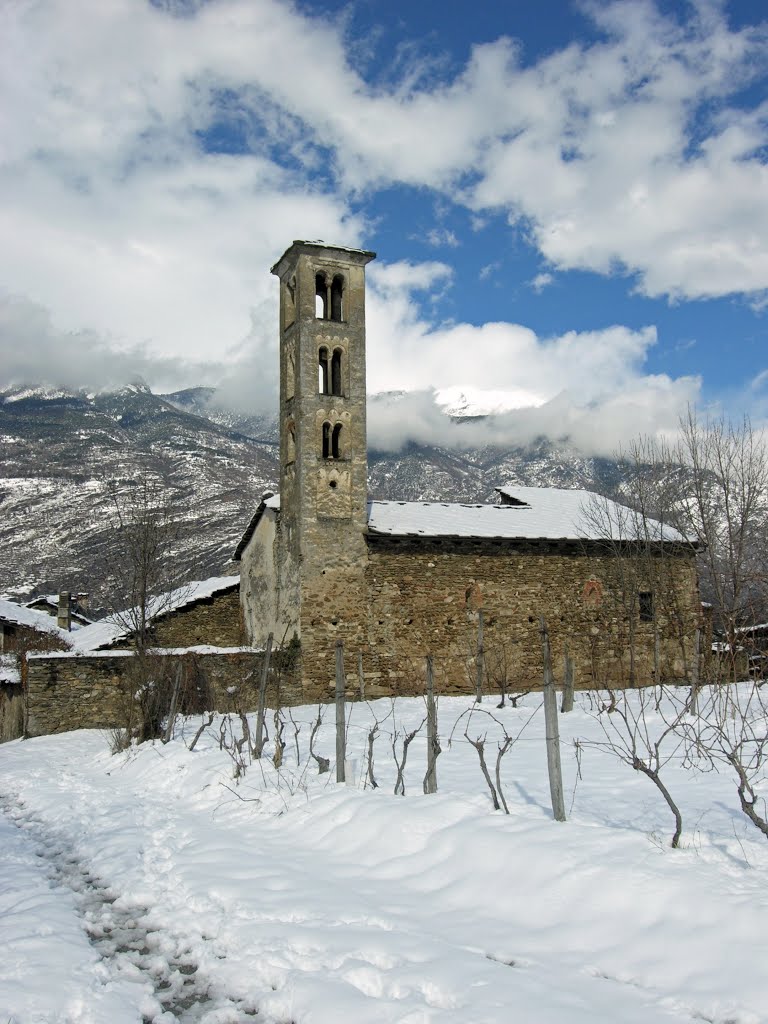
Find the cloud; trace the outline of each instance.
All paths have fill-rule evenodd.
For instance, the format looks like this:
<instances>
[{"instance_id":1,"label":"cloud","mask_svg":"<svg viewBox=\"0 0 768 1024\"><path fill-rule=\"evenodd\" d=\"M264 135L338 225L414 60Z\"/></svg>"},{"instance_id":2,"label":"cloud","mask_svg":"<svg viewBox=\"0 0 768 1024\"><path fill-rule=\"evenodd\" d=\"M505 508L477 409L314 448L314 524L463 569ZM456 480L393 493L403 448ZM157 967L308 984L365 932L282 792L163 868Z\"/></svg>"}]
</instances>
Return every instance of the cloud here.
<instances>
[{"instance_id":1,"label":"cloud","mask_svg":"<svg viewBox=\"0 0 768 1024\"><path fill-rule=\"evenodd\" d=\"M677 298L749 293L757 304L768 285L768 103L751 100L747 87L766 71L765 27L729 29L724 6L699 2L684 25L645 0L587 5L600 39L570 45L525 65L518 43L506 37L473 47L463 68L419 67L421 58L405 49L394 72L369 81L351 64L347 22L314 16L279 0L152 4L126 0L19 0L4 9L0 59L3 152L0 162L0 283L4 290L4 373L28 375L42 367L75 383L108 383L125 374L164 380L175 371L175 383L219 381L232 404L274 400L276 289L267 269L292 237L322 237L353 245L366 243L365 197L391 184L410 184L467 209L476 226L501 209L540 250L548 266L634 274L640 291ZM644 376L643 362L656 332L620 326L541 339L521 323L441 324L429 320L430 301L453 281L446 263L372 265L368 306L369 370L373 389L430 389L455 385L523 390L539 404L525 422L595 434L593 423L618 424L623 403L638 423L696 391L695 383ZM452 234L438 227L434 239L451 248Z\"/></svg>"},{"instance_id":2,"label":"cloud","mask_svg":"<svg viewBox=\"0 0 768 1024\"><path fill-rule=\"evenodd\" d=\"M451 420L436 402L433 390L374 396L368 403L368 436L370 448L383 451L398 451L411 442L456 449L479 448L491 445L502 447L525 447L542 438L558 443L566 442L585 454L611 457L639 436L669 436L677 431L680 415L698 398L700 382L697 378L681 378L674 381L664 375L640 380L635 387L615 395L607 394L585 404L577 393L564 391L538 406L516 409L480 420Z\"/></svg>"},{"instance_id":3,"label":"cloud","mask_svg":"<svg viewBox=\"0 0 768 1024\"><path fill-rule=\"evenodd\" d=\"M537 293L542 291L553 282L554 278L552 274L545 272L543 272L536 275L531 282L531 286Z\"/></svg>"},{"instance_id":4,"label":"cloud","mask_svg":"<svg viewBox=\"0 0 768 1024\"><path fill-rule=\"evenodd\" d=\"M452 278L449 268L439 262L420 265L400 264L371 266L368 295L367 366L369 400L369 435L372 446L395 451L410 441L461 448L487 445L525 445L542 436L556 442L567 439L585 452L608 455L639 434L674 431L680 415L698 398L702 381L692 376L674 378L643 372L648 353L658 340L653 325L635 331L619 324L594 331L569 332L553 337L540 337L524 324L490 323L479 326L463 323L439 325L425 319L413 293L429 288L450 286ZM494 415L478 421L452 422L443 409L462 407L464 398L479 411L497 410Z\"/></svg>"},{"instance_id":5,"label":"cloud","mask_svg":"<svg viewBox=\"0 0 768 1024\"><path fill-rule=\"evenodd\" d=\"M56 385L75 390L82 388L98 390L120 387L136 379L151 381L156 390L199 384L201 380L216 379L224 372L221 364L189 361L180 366L177 359L154 355L142 347L116 349L108 340L91 330L67 331L57 326L46 309L22 297L0 296L0 386L15 384L43 384Z\"/></svg>"},{"instance_id":6,"label":"cloud","mask_svg":"<svg viewBox=\"0 0 768 1024\"><path fill-rule=\"evenodd\" d=\"M422 240L428 245L435 248L456 248L461 244L455 233L450 230L442 228L433 228L424 235Z\"/></svg>"}]
</instances>

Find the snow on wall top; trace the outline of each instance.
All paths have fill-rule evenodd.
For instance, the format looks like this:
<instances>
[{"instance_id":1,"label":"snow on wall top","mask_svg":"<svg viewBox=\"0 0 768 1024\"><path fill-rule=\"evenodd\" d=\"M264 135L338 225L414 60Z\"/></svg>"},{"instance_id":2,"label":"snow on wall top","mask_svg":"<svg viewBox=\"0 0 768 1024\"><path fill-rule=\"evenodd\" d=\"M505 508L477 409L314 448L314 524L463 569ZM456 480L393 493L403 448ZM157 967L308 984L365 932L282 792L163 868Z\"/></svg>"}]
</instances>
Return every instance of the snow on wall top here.
<instances>
[{"instance_id":1,"label":"snow on wall top","mask_svg":"<svg viewBox=\"0 0 768 1024\"><path fill-rule=\"evenodd\" d=\"M230 575L193 582L162 595L152 598L148 604L147 611L149 620L158 619L220 593L239 586L239 577ZM134 618L130 610L118 612L81 629L74 634L64 634L69 638L74 650L85 653L103 648L129 637L132 632L131 624Z\"/></svg>"},{"instance_id":2,"label":"snow on wall top","mask_svg":"<svg viewBox=\"0 0 768 1024\"><path fill-rule=\"evenodd\" d=\"M511 503L499 505L421 502L370 501L369 506L368 527L371 534L397 536L452 537L485 539L596 540L632 540L640 536L635 514L628 508L588 491L506 485L496 490ZM673 529L651 521L651 540L681 541L686 538Z\"/></svg>"}]
</instances>

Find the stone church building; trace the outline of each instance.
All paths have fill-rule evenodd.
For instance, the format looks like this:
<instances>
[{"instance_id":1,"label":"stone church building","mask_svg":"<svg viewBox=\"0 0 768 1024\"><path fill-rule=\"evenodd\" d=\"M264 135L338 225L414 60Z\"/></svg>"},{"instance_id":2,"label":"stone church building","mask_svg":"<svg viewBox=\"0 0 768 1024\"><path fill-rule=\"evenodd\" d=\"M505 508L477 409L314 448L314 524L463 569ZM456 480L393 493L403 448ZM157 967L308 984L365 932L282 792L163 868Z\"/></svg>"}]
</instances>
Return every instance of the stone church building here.
<instances>
[{"instance_id":1,"label":"stone church building","mask_svg":"<svg viewBox=\"0 0 768 1024\"><path fill-rule=\"evenodd\" d=\"M254 647L263 647L269 635L296 654L291 700L327 700L334 683L336 641L343 640L348 684L356 689L361 672L367 696L423 692L425 655L434 656L436 684L442 692L473 692L479 661L486 691L501 685L526 689L542 682L541 618L547 622L556 677L561 675L565 651L575 660L577 686L642 685L658 679L682 679L690 674L699 609L694 547L671 529L646 522L640 531L629 510L584 491L499 486L499 504L371 501L367 493L365 269L375 253L296 240L271 269L280 281L280 495L265 494L234 554L241 563L240 605L248 638Z\"/></svg>"}]
</instances>

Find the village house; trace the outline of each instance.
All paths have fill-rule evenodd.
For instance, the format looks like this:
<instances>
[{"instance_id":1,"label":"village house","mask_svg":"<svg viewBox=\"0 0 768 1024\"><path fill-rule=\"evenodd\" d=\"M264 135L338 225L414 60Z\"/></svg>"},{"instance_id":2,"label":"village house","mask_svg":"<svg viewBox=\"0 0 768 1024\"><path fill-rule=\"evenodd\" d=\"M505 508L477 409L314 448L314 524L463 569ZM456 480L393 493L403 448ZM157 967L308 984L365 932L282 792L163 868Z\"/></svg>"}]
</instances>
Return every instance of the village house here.
<instances>
[{"instance_id":1,"label":"village house","mask_svg":"<svg viewBox=\"0 0 768 1024\"><path fill-rule=\"evenodd\" d=\"M337 641L343 641L347 675L370 696L422 692L425 656L434 658L436 683L444 693L473 691L480 662L487 689L501 683L522 688L541 684L543 621L549 632L557 675L567 650L576 665L577 686L640 685L663 679L683 679L690 673L699 609L694 546L673 530L646 522L640 531L628 509L583 491L500 486L498 504L378 501L369 499L367 484L365 301L365 269L374 252L296 240L271 269L280 280L280 494L263 496L233 556L241 565L240 600L249 643L260 649L270 636L295 655L295 678L290 700L325 700L334 686Z\"/></svg>"},{"instance_id":2,"label":"village house","mask_svg":"<svg viewBox=\"0 0 768 1024\"><path fill-rule=\"evenodd\" d=\"M44 612L52 617L56 617L58 625L65 630L76 629L89 624L94 620L88 615L88 594L72 594L68 592L61 592L57 594L39 595L25 603L25 607L29 609Z\"/></svg>"},{"instance_id":3,"label":"village house","mask_svg":"<svg viewBox=\"0 0 768 1024\"><path fill-rule=\"evenodd\" d=\"M25 711L25 734L38 735L71 729L117 727L123 724L128 675L135 652L135 615L127 609L67 634L67 650L29 655L26 660ZM194 582L152 598L148 610L152 656L157 659L158 675L169 676L180 659L204 681L209 691L211 707L228 708L232 695L249 690L243 679L254 675L253 655L243 649L239 605L239 577L230 575ZM51 622L47 614L24 611Z\"/></svg>"},{"instance_id":4,"label":"village house","mask_svg":"<svg viewBox=\"0 0 768 1024\"><path fill-rule=\"evenodd\" d=\"M47 613L27 608L6 600L0 600L0 743L16 738L23 733L24 703L27 664L26 655L35 651L63 651L71 648L71 639L69 633L58 626Z\"/></svg>"}]
</instances>

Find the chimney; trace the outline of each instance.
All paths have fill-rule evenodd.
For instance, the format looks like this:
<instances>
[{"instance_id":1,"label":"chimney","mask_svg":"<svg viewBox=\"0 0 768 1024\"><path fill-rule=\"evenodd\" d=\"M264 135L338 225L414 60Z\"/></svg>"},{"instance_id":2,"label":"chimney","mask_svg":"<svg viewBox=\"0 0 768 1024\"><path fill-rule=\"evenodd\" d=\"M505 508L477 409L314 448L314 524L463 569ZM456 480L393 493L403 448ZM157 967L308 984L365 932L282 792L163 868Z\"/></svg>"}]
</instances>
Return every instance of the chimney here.
<instances>
[{"instance_id":1,"label":"chimney","mask_svg":"<svg viewBox=\"0 0 768 1024\"><path fill-rule=\"evenodd\" d=\"M71 630L71 596L69 592L60 592L58 596L57 624L59 628L69 631Z\"/></svg>"}]
</instances>

